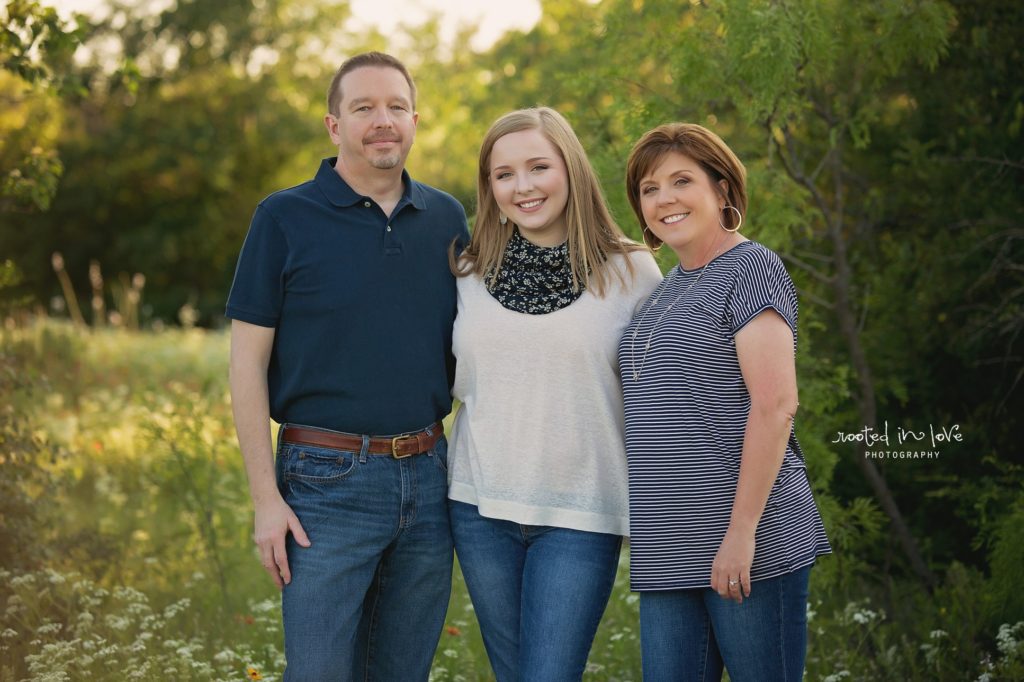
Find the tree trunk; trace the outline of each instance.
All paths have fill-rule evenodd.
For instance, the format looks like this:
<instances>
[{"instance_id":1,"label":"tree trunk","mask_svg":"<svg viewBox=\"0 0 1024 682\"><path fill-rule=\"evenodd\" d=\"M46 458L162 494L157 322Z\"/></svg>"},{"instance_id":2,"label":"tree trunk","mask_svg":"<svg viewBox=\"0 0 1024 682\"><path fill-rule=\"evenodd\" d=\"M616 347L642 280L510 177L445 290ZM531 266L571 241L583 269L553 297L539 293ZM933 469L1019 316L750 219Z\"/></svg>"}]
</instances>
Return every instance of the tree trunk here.
<instances>
[{"instance_id":1,"label":"tree trunk","mask_svg":"<svg viewBox=\"0 0 1024 682\"><path fill-rule=\"evenodd\" d=\"M829 238L832 243L836 272L832 281L835 298L835 313L857 378L858 388L856 399L859 416L863 425L877 430L877 406L872 373L858 333L855 314L850 299L851 275L842 228L842 190L838 160L840 155L836 152L833 171L836 184L836 210L833 217L825 216ZM915 540L904 520L884 477L871 459L860 455L854 450L855 461L874 492L883 509L891 521L893 530L914 571L930 590L936 585L936 579L923 558Z\"/></svg>"},{"instance_id":2,"label":"tree trunk","mask_svg":"<svg viewBox=\"0 0 1024 682\"><path fill-rule=\"evenodd\" d=\"M877 429L877 406L875 398L873 376L858 333L855 314L850 298L852 276L847 255L846 242L843 234L844 192L842 153L839 147L833 148L826 157L833 183L832 206L813 180L804 172L796 151L795 141L789 129L783 125L782 130L786 145L779 145L779 157L789 177L809 191L826 227L826 232L832 245L835 274L829 279L835 296L834 310L857 378L858 388L855 397L859 416L863 426ZM862 456L855 456L855 461L891 522L892 528L913 570L931 591L937 581L923 558L914 538L905 522L885 479L872 460ZM832 117L827 116L823 118L828 125L832 122Z\"/></svg>"}]
</instances>

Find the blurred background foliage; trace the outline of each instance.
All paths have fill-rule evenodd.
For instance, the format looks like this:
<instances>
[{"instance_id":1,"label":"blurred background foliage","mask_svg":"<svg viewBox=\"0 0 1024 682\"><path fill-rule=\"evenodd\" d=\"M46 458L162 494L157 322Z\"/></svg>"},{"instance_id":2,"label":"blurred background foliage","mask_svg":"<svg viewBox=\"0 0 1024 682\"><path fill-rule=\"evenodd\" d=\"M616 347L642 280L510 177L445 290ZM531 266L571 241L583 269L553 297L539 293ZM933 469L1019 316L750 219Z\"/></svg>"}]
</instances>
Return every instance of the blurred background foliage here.
<instances>
[{"instance_id":1,"label":"blurred background foliage","mask_svg":"<svg viewBox=\"0 0 1024 682\"><path fill-rule=\"evenodd\" d=\"M707 0L544 0L542 18L529 32L510 32L482 52L468 49L472 26L447 43L436 19L388 35L344 30L349 6L342 0L181 0L153 13L142 3L112 2L104 20L64 19L35 1L13 0L0 13L0 313L6 321L0 345L0 509L1 569L42 581L77 571L88 594L118 585L138 586L162 610L187 591L194 611L243 642L257 597L272 597L248 546L248 503L225 396L223 305L251 213L262 196L311 177L320 158L334 154L321 124L325 86L344 56L365 49L391 50L408 63L419 85L420 124L409 166L414 177L452 192L473 214L477 148L490 122L508 109L541 104L557 107L575 125L624 229L639 238L621 183L630 145L644 130L671 119L702 123L722 135L748 166L751 201L744 232L781 252L801 292L799 436L837 554L818 564L812 624L811 679L1012 679L1024 669L1024 591L1023 421L1024 332L1024 80L1024 16L1016 0ZM620 586L599 644L593 679L630 679L635 606ZM939 449L938 460L868 460L863 445L831 442L866 427L889 431L892 449ZM249 659L270 675L280 661L270 637L188 673L196 680ZM484 664L480 648L439 652L438 680ZM897 429L955 428L962 442L897 444ZM11 648L9 636L0 665L26 676L29 645ZM0 597L23 599L18 590L32 581L0 588ZM46 623L15 609L23 628ZM203 564L200 581L182 554ZM77 617L66 593L62 617Z\"/></svg>"}]
</instances>

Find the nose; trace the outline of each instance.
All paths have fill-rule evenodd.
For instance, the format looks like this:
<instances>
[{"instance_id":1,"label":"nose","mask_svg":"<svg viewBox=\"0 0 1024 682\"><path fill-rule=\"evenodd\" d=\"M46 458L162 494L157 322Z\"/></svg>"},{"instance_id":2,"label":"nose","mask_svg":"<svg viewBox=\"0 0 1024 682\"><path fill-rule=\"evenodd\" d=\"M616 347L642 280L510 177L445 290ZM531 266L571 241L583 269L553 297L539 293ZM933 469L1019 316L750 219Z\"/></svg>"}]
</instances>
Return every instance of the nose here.
<instances>
[{"instance_id":1,"label":"nose","mask_svg":"<svg viewBox=\"0 0 1024 682\"><path fill-rule=\"evenodd\" d=\"M674 193L670 191L663 191L659 188L656 192L656 205L661 206L668 205L674 202L676 197Z\"/></svg>"},{"instance_id":2,"label":"nose","mask_svg":"<svg viewBox=\"0 0 1024 682\"><path fill-rule=\"evenodd\" d=\"M380 128L387 128L392 127L393 122L392 119L391 114L387 107L380 107L376 109L374 117L374 126Z\"/></svg>"},{"instance_id":3,"label":"nose","mask_svg":"<svg viewBox=\"0 0 1024 682\"><path fill-rule=\"evenodd\" d=\"M516 179L515 188L518 193L528 193L533 187L532 179L528 173L516 173Z\"/></svg>"}]
</instances>

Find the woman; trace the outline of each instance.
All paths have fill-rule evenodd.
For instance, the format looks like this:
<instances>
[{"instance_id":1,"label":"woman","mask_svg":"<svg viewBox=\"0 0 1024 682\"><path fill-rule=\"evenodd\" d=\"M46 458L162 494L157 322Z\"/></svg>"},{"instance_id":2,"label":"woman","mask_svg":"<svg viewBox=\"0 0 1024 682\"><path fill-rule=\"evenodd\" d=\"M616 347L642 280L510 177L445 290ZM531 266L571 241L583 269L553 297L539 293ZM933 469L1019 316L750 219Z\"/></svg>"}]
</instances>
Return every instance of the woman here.
<instances>
[{"instance_id":1,"label":"woman","mask_svg":"<svg viewBox=\"0 0 1024 682\"><path fill-rule=\"evenodd\" d=\"M634 146L627 164L627 195L651 248L667 244L680 259L628 327L618 347L625 402L631 525L631 588L640 592L642 659L645 680L720 680L723 663L733 681L801 680L806 646L807 577L816 557L831 551L806 476L804 460L792 427L797 404L795 365L797 306L794 286L777 254L739 234L747 204L744 166L717 135L696 124L672 123L647 132Z\"/></svg>"},{"instance_id":2,"label":"woman","mask_svg":"<svg viewBox=\"0 0 1024 682\"><path fill-rule=\"evenodd\" d=\"M622 536L628 531L628 491L616 350L619 338L637 307L662 278L649 249L627 240L612 218L582 146L564 117L547 107L512 112L496 120L483 140L479 160L477 214L470 244L452 266L458 278L458 311L452 340L457 366L453 395L463 403L453 425L450 452L450 513L456 550L497 680L579 680L615 578Z\"/></svg>"}]
</instances>

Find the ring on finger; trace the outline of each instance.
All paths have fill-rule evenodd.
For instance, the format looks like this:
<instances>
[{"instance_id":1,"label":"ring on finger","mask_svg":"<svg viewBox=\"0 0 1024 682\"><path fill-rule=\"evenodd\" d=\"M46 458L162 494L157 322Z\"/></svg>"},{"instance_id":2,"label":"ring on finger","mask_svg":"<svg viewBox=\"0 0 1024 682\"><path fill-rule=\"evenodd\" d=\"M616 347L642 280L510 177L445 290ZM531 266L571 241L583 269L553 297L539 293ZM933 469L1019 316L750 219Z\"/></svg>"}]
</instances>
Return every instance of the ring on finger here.
<instances>
[{"instance_id":1,"label":"ring on finger","mask_svg":"<svg viewBox=\"0 0 1024 682\"><path fill-rule=\"evenodd\" d=\"M728 582L729 587L735 587L739 584L738 580L729 579Z\"/></svg>"}]
</instances>

